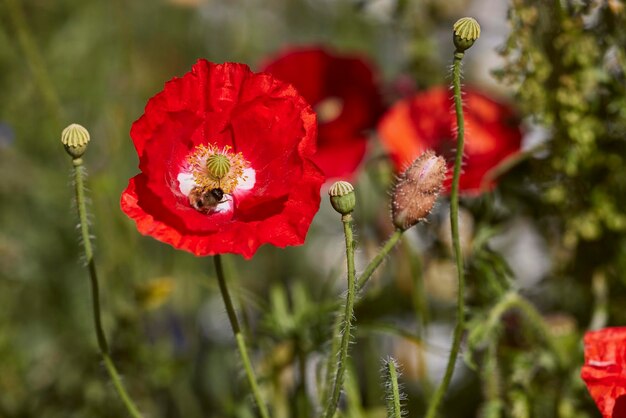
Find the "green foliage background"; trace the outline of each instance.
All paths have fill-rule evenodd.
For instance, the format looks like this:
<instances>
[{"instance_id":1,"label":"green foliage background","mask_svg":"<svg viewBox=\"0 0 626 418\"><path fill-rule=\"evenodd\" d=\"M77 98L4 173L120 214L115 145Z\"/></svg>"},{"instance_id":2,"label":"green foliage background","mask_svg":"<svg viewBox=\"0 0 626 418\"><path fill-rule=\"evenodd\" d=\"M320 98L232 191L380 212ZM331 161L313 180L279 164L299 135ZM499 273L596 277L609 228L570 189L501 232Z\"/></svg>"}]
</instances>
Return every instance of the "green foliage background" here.
<instances>
[{"instance_id":1,"label":"green foliage background","mask_svg":"<svg viewBox=\"0 0 626 418\"><path fill-rule=\"evenodd\" d=\"M104 290L104 318L113 356L129 390L147 417L254 417L216 286L211 260L192 257L139 234L119 209L119 195L136 171L136 155L128 134L132 122L141 115L145 103L171 77L185 73L199 56L218 62L237 61L256 66L264 57L287 44L328 44L340 50L368 53L389 85L401 73L409 74L420 89L447 81L452 48L448 35L452 23L482 2L393 0L385 18L377 17L371 1L242 0L238 1L162 2L1 0L0 5L0 123L11 128L0 140L0 417L122 417L125 413L101 366L92 326L89 283L80 256L70 177L70 162L60 146L61 128L78 121L91 131L92 142L86 155L97 260ZM588 327L625 323L626 213L626 145L625 12L618 1L581 2L513 0L509 12L509 35L500 41L505 62L495 74L512 95L526 123L544 127L545 143L525 153L507 170L495 192L461 202L475 222L467 264L470 288L467 336L463 352L469 366L461 368L443 408L446 417L599 417L578 375L582 360L582 335ZM314 417L315 370L327 352L335 303L341 295L343 259L339 254L320 269L317 255L342 233L339 221L324 202L304 248L262 248L251 262L228 256L227 267L254 346L254 358L275 417ZM436 214L430 224L416 228L388 261L356 309L357 335L343 416L349 417L383 417L386 413L379 360L426 335L426 323L452 323L454 306L450 299L439 300L418 284L429 266L451 257L437 233L446 216ZM387 192L391 179L389 166L373 140L373 151L358 181L357 233L361 257L369 260L389 231ZM521 290L504 257L493 249L491 240L519 218L528 219L543 235L552 268L535 287ZM403 381L411 416L420 416L433 384L424 371L413 375L408 368ZM529 318L520 307L495 315L511 293L518 291L545 316ZM412 345L406 357L422 359L425 352L441 351L428 340ZM162 283L175 286L158 308L149 307ZM465 81L474 80L470 66ZM413 245L419 235L426 244Z\"/></svg>"}]
</instances>

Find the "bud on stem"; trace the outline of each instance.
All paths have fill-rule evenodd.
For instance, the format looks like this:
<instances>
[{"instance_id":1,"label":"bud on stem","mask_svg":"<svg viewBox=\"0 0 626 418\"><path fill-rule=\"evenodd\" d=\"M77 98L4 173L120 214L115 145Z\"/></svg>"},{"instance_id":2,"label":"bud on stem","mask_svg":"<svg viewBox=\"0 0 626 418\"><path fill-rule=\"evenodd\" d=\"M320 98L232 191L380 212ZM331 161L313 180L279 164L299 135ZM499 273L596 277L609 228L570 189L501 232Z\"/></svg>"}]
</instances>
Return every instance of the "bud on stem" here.
<instances>
[{"instance_id":1,"label":"bud on stem","mask_svg":"<svg viewBox=\"0 0 626 418\"><path fill-rule=\"evenodd\" d=\"M442 187L447 168L444 158L431 151L426 151L414 161L406 171L401 174L393 190L392 203L392 216L394 225L401 230L406 230L427 217L432 210Z\"/></svg>"},{"instance_id":2,"label":"bud on stem","mask_svg":"<svg viewBox=\"0 0 626 418\"><path fill-rule=\"evenodd\" d=\"M63 129L61 140L68 154L75 159L79 159L84 153L90 140L90 135L86 128L78 124L72 124Z\"/></svg>"},{"instance_id":3,"label":"bud on stem","mask_svg":"<svg viewBox=\"0 0 626 418\"><path fill-rule=\"evenodd\" d=\"M453 26L453 41L457 52L463 53L466 50L470 48L479 37L481 28L477 21L473 18L469 17L465 17L458 20Z\"/></svg>"},{"instance_id":4,"label":"bud on stem","mask_svg":"<svg viewBox=\"0 0 626 418\"><path fill-rule=\"evenodd\" d=\"M331 204L337 212L345 216L351 214L355 207L356 203L354 188L349 182L343 181L338 181L331 186L328 193L329 193Z\"/></svg>"}]
</instances>

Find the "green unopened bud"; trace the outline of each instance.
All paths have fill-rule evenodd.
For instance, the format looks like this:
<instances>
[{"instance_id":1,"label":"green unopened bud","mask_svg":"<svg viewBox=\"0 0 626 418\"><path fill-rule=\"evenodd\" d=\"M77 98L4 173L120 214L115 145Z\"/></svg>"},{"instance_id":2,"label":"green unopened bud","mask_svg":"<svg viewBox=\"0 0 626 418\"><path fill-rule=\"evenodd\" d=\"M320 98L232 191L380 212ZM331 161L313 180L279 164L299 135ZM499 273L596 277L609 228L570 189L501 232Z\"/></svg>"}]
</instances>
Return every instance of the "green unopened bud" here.
<instances>
[{"instance_id":1,"label":"green unopened bud","mask_svg":"<svg viewBox=\"0 0 626 418\"><path fill-rule=\"evenodd\" d=\"M78 124L72 124L63 129L61 140L68 154L75 159L80 158L84 153L90 140L90 135L86 128Z\"/></svg>"},{"instance_id":2,"label":"green unopened bud","mask_svg":"<svg viewBox=\"0 0 626 418\"><path fill-rule=\"evenodd\" d=\"M331 204L336 211L343 215L350 214L354 210L356 203L354 188L349 182L343 181L337 181L329 188L329 193Z\"/></svg>"},{"instance_id":3,"label":"green unopened bud","mask_svg":"<svg viewBox=\"0 0 626 418\"><path fill-rule=\"evenodd\" d=\"M457 52L463 52L471 47L480 35L480 26L474 18L469 17L465 17L458 20L453 26L453 39Z\"/></svg>"},{"instance_id":4,"label":"green unopened bud","mask_svg":"<svg viewBox=\"0 0 626 418\"><path fill-rule=\"evenodd\" d=\"M393 191L392 206L392 216L394 225L401 230L405 230L422 221L429 215L433 208L441 189L446 176L447 168L444 158L436 155L431 151L426 151L416 159L406 171L400 175Z\"/></svg>"},{"instance_id":5,"label":"green unopened bud","mask_svg":"<svg viewBox=\"0 0 626 418\"><path fill-rule=\"evenodd\" d=\"M209 173L215 179L219 180L225 177L228 173L230 171L231 165L230 161L228 157L222 154L213 154L207 159L206 166Z\"/></svg>"}]
</instances>

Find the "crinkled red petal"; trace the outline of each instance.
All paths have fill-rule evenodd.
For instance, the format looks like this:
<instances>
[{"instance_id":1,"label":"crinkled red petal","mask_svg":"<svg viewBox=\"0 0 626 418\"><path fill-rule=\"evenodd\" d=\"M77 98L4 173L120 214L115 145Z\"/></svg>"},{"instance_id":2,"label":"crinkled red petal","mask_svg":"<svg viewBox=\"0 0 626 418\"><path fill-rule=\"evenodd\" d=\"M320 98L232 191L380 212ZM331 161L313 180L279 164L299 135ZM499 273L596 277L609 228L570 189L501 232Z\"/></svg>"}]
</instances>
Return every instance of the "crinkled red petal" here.
<instances>
[{"instance_id":1,"label":"crinkled red petal","mask_svg":"<svg viewBox=\"0 0 626 418\"><path fill-rule=\"evenodd\" d=\"M149 100L144 115L132 126L131 135L139 156L142 173L132 179L122 196L122 210L135 221L140 232L200 256L224 253L238 253L249 259L261 244L268 243L281 247L303 244L311 220L319 208L320 198L319 191L324 179L320 171L310 159L315 152L316 140L316 121L314 112L294 88L265 74L253 74L246 65L229 63L218 65L201 60L186 75L166 83L164 90ZM256 183L251 191L234 196L235 211L231 214L220 213L204 214L191 208L186 197L180 191L177 177L188 156L199 144L228 145L242 154L256 172Z\"/></svg>"},{"instance_id":2,"label":"crinkled red petal","mask_svg":"<svg viewBox=\"0 0 626 418\"><path fill-rule=\"evenodd\" d=\"M581 376L604 418L626 418L626 327L613 327L585 333L584 341L585 363L581 371Z\"/></svg>"}]
</instances>

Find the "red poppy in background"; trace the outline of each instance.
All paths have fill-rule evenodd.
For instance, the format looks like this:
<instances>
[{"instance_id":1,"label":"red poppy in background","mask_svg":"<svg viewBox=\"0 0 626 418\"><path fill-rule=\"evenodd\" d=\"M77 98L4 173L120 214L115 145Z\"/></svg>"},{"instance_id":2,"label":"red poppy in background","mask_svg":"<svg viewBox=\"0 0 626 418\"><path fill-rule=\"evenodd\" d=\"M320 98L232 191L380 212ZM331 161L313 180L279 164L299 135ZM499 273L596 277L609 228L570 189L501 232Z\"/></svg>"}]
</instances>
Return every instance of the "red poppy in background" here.
<instances>
[{"instance_id":1,"label":"red poppy in background","mask_svg":"<svg viewBox=\"0 0 626 418\"><path fill-rule=\"evenodd\" d=\"M456 117L453 110L453 101L451 92L445 87L438 87L419 93L411 98L398 102L382 117L378 127L379 136L390 155L398 171L402 170L418 156L430 148L446 158L451 169L455 157L456 133ZM463 170L460 180L460 191L470 195L495 187L495 182L488 177L488 173L505 159L518 152L520 148L522 135L515 113L511 108L494 100L475 90L466 89L463 96L465 125L464 160ZM451 178L444 185L447 191L450 191Z\"/></svg>"},{"instance_id":2,"label":"red poppy in background","mask_svg":"<svg viewBox=\"0 0 626 418\"><path fill-rule=\"evenodd\" d=\"M254 74L246 65L231 63L218 65L200 59L188 73L165 84L164 90L148 100L144 115L133 124L131 134L140 162L141 173L131 179L121 198L121 209L135 221L139 232L199 256L227 253L236 253L250 259L260 245L268 243L281 247L303 243L311 221L320 204L320 188L325 178L310 158L315 153L316 133L316 117L312 109L293 87L266 74Z\"/></svg>"},{"instance_id":3,"label":"red poppy in background","mask_svg":"<svg viewBox=\"0 0 626 418\"><path fill-rule=\"evenodd\" d=\"M353 174L364 157L367 140L365 131L374 127L382 111L382 103L374 69L371 64L359 56L334 54L322 48L293 48L287 50L263 64L263 70L293 85L317 111L319 124L318 152L313 159L328 178L349 177Z\"/></svg>"},{"instance_id":4,"label":"red poppy in background","mask_svg":"<svg viewBox=\"0 0 626 418\"><path fill-rule=\"evenodd\" d=\"M585 363L581 372L581 376L604 418L626 418L626 327L616 327L614 328L607 328L596 331L586 332L584 340Z\"/></svg>"}]
</instances>

